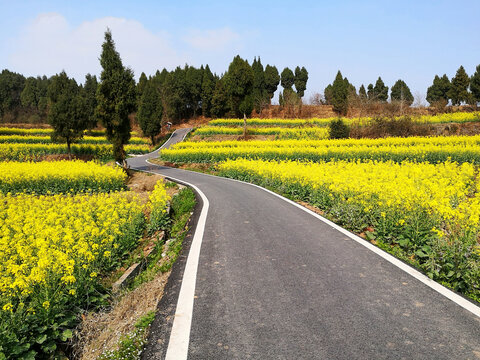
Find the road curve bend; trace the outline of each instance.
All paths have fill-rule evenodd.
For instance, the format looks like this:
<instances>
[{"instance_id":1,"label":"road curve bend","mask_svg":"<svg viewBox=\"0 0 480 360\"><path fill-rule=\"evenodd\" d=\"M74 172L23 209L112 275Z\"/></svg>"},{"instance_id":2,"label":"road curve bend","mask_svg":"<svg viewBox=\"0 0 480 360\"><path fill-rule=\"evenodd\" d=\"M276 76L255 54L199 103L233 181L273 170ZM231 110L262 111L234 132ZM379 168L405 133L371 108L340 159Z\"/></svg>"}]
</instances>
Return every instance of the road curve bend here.
<instances>
[{"instance_id":1,"label":"road curve bend","mask_svg":"<svg viewBox=\"0 0 480 360\"><path fill-rule=\"evenodd\" d=\"M176 310L174 322L190 324L179 333L171 330L163 338L150 341L149 358L168 359L232 359L480 359L480 325L479 308L471 303L461 306L364 245L356 241L352 237L282 198L261 188L233 180L150 164L147 159L158 156L156 152L127 160L132 169L153 172L194 186L197 192L202 194L203 210L207 201L208 209L200 217L186 266L195 252L195 237L200 238L195 266L195 276L189 299L177 300L193 304L192 315ZM176 130L164 147L183 140L189 129ZM183 278L181 293L188 282Z\"/></svg>"}]
</instances>

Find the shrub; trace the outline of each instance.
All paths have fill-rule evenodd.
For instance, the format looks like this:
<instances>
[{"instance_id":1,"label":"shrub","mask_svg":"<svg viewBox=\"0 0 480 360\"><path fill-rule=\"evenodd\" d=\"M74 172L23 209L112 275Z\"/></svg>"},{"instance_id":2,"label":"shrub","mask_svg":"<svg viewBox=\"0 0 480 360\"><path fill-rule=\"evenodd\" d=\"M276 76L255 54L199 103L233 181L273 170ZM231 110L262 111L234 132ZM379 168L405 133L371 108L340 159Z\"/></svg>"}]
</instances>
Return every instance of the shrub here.
<instances>
[{"instance_id":1,"label":"shrub","mask_svg":"<svg viewBox=\"0 0 480 360\"><path fill-rule=\"evenodd\" d=\"M329 123L329 137L332 139L339 139L348 138L350 135L350 129L341 118L337 118L339 119L333 120Z\"/></svg>"}]
</instances>

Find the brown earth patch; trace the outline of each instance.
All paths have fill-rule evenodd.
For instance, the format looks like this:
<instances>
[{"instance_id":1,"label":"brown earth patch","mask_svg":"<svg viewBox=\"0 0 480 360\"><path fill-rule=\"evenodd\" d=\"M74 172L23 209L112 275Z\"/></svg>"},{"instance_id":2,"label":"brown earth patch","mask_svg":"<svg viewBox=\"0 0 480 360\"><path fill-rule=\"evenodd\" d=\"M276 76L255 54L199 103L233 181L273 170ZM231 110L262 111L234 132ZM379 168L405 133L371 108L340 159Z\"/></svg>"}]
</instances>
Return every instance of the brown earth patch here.
<instances>
[{"instance_id":1,"label":"brown earth patch","mask_svg":"<svg viewBox=\"0 0 480 360\"><path fill-rule=\"evenodd\" d=\"M163 295L164 289L171 271L157 275L153 280L143 284L119 299L113 304L113 308L111 312L91 313L83 317L82 328L78 336L79 341L78 348L83 350L79 358L80 360L94 360L105 351L115 349L119 342L121 337L126 334L135 330L135 324L141 316L155 310L159 300Z\"/></svg>"}]
</instances>

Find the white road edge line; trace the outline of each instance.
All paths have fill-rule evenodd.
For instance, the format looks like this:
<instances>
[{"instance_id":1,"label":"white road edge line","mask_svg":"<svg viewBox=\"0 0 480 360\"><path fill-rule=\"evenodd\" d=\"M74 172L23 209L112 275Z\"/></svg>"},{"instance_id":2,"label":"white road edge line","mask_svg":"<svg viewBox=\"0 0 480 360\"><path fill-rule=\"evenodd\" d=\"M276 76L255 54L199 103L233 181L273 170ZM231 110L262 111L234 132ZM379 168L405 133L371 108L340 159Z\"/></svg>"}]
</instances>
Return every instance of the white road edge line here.
<instances>
[{"instance_id":1,"label":"white road edge line","mask_svg":"<svg viewBox=\"0 0 480 360\"><path fill-rule=\"evenodd\" d=\"M258 188L271 194L295 206L325 223L376 254L413 277L424 284L476 316L480 318L480 307L440 284L426 276L417 270L377 247L369 242L316 213L303 206L272 191L258 185L235 179L228 178L202 173L202 175L225 179L238 182ZM155 165L155 164L149 162L150 164ZM195 172L191 173L200 174Z\"/></svg>"},{"instance_id":2,"label":"white road edge line","mask_svg":"<svg viewBox=\"0 0 480 360\"><path fill-rule=\"evenodd\" d=\"M200 251L209 207L209 203L208 199L202 191L194 185L182 180L169 176L164 176L168 178L191 187L199 194L203 201L203 205L195 231L187 259L183 275L181 288L179 294L169 341L166 353L165 360L187 360L192 317L197 273ZM153 174L162 175L152 171L144 171ZM147 160L148 164L155 165Z\"/></svg>"}]
</instances>

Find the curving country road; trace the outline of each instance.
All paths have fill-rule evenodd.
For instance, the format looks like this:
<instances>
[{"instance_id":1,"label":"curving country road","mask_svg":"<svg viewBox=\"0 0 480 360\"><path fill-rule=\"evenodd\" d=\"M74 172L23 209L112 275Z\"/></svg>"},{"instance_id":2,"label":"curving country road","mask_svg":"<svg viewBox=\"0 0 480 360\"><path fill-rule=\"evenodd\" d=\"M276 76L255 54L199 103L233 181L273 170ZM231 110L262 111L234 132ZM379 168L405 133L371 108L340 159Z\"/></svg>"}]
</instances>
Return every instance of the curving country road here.
<instances>
[{"instance_id":1,"label":"curving country road","mask_svg":"<svg viewBox=\"0 0 480 360\"><path fill-rule=\"evenodd\" d=\"M153 153L127 160L132 169L154 172L193 185L201 196L203 206L182 277L170 279L174 284L165 294L174 300L172 311L176 311L176 317L165 315L166 330L154 330L144 358L153 359L223 359L480 359L480 308L430 281L412 269L346 232L333 226L296 205L258 187L227 179L150 164L146 160L159 154ZM166 147L183 139L188 129L175 131Z\"/></svg>"}]
</instances>

